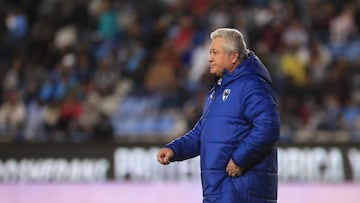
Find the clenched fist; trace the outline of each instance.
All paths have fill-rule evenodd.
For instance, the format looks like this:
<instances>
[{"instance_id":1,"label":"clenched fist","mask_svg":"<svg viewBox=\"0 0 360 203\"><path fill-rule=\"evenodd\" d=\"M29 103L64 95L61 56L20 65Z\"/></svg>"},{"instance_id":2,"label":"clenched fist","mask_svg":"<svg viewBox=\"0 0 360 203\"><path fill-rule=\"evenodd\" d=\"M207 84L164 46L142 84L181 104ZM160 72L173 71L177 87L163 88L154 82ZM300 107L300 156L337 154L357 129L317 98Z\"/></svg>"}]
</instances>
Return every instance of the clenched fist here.
<instances>
[{"instance_id":1,"label":"clenched fist","mask_svg":"<svg viewBox=\"0 0 360 203\"><path fill-rule=\"evenodd\" d=\"M164 165L165 165L169 164L171 159L174 155L174 152L169 148L161 148L158 153L157 156L157 158L158 162Z\"/></svg>"}]
</instances>

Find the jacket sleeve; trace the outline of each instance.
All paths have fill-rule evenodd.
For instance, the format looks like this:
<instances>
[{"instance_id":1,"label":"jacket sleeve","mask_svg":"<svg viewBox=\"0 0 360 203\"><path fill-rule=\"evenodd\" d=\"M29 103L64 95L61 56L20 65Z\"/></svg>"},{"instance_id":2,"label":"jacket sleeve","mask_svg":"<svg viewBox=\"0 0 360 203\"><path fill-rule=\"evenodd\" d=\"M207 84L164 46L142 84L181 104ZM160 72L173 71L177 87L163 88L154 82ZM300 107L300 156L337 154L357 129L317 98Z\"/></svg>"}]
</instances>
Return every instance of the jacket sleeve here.
<instances>
[{"instance_id":1,"label":"jacket sleeve","mask_svg":"<svg viewBox=\"0 0 360 203\"><path fill-rule=\"evenodd\" d=\"M250 132L239 144L235 151L233 152L232 157L235 163L239 166L244 168L248 168L260 162L275 145L279 138L280 119L278 111L278 106L274 95L269 84L262 81L255 81L249 80L244 90L243 102L244 108L244 116L250 126Z\"/></svg>"},{"instance_id":2,"label":"jacket sleeve","mask_svg":"<svg viewBox=\"0 0 360 203\"><path fill-rule=\"evenodd\" d=\"M174 158L170 161L180 161L192 158L199 155L200 153L200 139L202 124L202 119L200 118L192 130L191 130L184 135L167 144L165 147L168 147L172 149L174 153Z\"/></svg>"}]
</instances>

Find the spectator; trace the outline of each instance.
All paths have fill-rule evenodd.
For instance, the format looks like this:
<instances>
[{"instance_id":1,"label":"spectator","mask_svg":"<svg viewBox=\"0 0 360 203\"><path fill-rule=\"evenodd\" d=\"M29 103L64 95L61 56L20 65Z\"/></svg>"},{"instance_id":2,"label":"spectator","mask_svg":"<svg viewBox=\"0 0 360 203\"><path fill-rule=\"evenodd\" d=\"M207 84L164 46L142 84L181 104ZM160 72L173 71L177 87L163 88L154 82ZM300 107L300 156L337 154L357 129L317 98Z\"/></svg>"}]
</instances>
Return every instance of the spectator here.
<instances>
[{"instance_id":1,"label":"spectator","mask_svg":"<svg viewBox=\"0 0 360 203\"><path fill-rule=\"evenodd\" d=\"M29 102L29 103L27 107L27 111L26 113L27 115L25 123L24 132L24 138L26 142L46 142L47 140L44 129L44 108L43 104L38 100L40 99L34 99Z\"/></svg>"},{"instance_id":2,"label":"spectator","mask_svg":"<svg viewBox=\"0 0 360 203\"><path fill-rule=\"evenodd\" d=\"M26 118L26 108L24 103L21 98L20 99L18 93L14 91L9 91L11 92L7 93L6 99L4 103L0 106L0 136L2 141L12 141L10 142L18 141L22 141L22 130L23 130Z\"/></svg>"}]
</instances>

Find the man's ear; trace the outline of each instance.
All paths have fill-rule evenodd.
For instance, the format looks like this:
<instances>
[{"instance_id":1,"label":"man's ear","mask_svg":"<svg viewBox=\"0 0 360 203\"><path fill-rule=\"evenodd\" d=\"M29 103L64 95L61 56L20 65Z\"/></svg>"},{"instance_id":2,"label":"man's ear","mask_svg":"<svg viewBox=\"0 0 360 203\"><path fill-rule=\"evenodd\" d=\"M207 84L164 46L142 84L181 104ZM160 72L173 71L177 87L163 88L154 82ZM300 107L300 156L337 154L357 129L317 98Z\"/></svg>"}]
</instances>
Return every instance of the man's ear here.
<instances>
[{"instance_id":1,"label":"man's ear","mask_svg":"<svg viewBox=\"0 0 360 203\"><path fill-rule=\"evenodd\" d=\"M235 64L237 61L239 57L239 53L237 52L233 52L231 55L231 59L233 64Z\"/></svg>"}]
</instances>

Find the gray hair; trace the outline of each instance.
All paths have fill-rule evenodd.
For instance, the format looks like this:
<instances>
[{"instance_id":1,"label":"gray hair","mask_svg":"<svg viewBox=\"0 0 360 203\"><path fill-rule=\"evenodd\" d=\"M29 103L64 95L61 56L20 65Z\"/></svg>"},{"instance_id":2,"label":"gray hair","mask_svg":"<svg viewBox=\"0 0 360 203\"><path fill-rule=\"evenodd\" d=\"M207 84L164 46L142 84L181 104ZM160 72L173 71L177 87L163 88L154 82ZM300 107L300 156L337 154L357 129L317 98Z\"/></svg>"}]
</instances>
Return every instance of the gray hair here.
<instances>
[{"instance_id":1,"label":"gray hair","mask_svg":"<svg viewBox=\"0 0 360 203\"><path fill-rule=\"evenodd\" d=\"M213 40L216 38L223 38L224 42L223 47L224 51L230 54L234 52L238 52L239 54L239 59L243 59L247 57L249 50L248 50L242 33L236 29L228 28L219 28L214 31L210 34L210 38Z\"/></svg>"}]
</instances>

